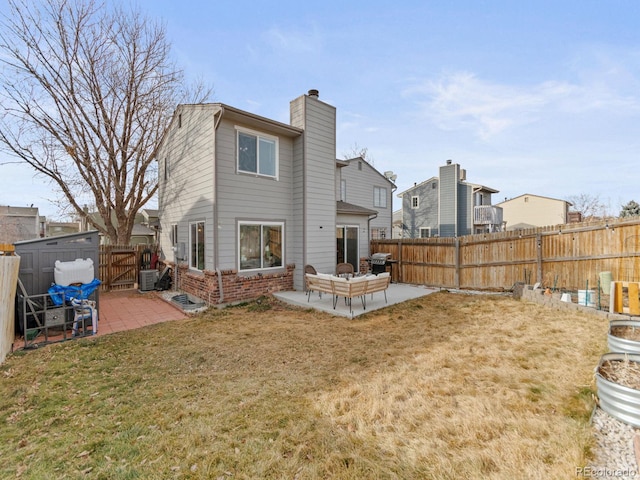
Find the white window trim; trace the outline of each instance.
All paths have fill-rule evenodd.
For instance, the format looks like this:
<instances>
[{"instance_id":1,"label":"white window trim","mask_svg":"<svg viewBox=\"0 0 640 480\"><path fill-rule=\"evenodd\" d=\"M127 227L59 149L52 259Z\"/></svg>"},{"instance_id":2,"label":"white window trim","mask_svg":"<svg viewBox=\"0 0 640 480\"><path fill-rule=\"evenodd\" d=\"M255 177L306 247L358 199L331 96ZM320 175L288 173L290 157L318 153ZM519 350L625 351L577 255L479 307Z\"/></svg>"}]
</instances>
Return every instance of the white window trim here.
<instances>
[{"instance_id":1,"label":"white window trim","mask_svg":"<svg viewBox=\"0 0 640 480\"><path fill-rule=\"evenodd\" d=\"M419 227L419 238L430 238L431 236L431 227ZM422 235L422 232L426 230L428 233L428 235L426 237Z\"/></svg>"},{"instance_id":2,"label":"white window trim","mask_svg":"<svg viewBox=\"0 0 640 480\"><path fill-rule=\"evenodd\" d=\"M343 237L343 241L346 241L346 228L355 228L357 235L356 243L357 247L356 259L355 261L356 265L355 270L359 272L359 267L360 249L361 251L360 244L360 225L354 224L339 224L341 225L336 225L336 229L344 229L345 236ZM350 259L346 258L345 261L349 262ZM346 253L346 247L345 250Z\"/></svg>"},{"instance_id":3,"label":"white window trim","mask_svg":"<svg viewBox=\"0 0 640 480\"><path fill-rule=\"evenodd\" d=\"M259 177L270 178L277 180L279 179L279 137L267 134L236 125L235 128L236 132L235 137L236 172L242 174L251 175ZM243 133L255 136L258 138L258 149L259 147L259 139L262 138L266 140L274 141L275 145L275 175L267 175L259 172L259 149L257 153L257 171L253 172L240 169L239 162L240 161L238 145L239 145L239 133Z\"/></svg>"},{"instance_id":4,"label":"white window trim","mask_svg":"<svg viewBox=\"0 0 640 480\"><path fill-rule=\"evenodd\" d=\"M261 271L269 270L271 271L285 268L285 222L263 221L239 221L237 225L237 269L238 273L243 273ZM261 227L260 231L262 236L262 226L280 226L282 234L281 256L282 266L267 267L263 267L252 269L241 269L241 263L240 254L241 250L240 239L240 228L245 225L257 225ZM261 253L261 262L262 260L262 251Z\"/></svg>"},{"instance_id":5,"label":"white window trim","mask_svg":"<svg viewBox=\"0 0 640 480\"><path fill-rule=\"evenodd\" d=\"M382 208L386 209L388 204L387 197L388 197L387 193L388 193L386 188L377 186L374 186L373 191L374 195L373 203L374 207ZM384 202L380 202L378 201L382 199L380 193L384 191ZM378 203L384 203L384 205L380 204ZM378 191L378 195L376 194Z\"/></svg>"},{"instance_id":6,"label":"white window trim","mask_svg":"<svg viewBox=\"0 0 640 480\"><path fill-rule=\"evenodd\" d=\"M347 192L347 183L345 179L341 179L340 182L340 200L346 202Z\"/></svg>"},{"instance_id":7,"label":"white window trim","mask_svg":"<svg viewBox=\"0 0 640 480\"><path fill-rule=\"evenodd\" d=\"M172 225L171 223L170 238L172 247L175 247L178 243L178 225L177 223L173 223Z\"/></svg>"},{"instance_id":8,"label":"white window trim","mask_svg":"<svg viewBox=\"0 0 640 480\"><path fill-rule=\"evenodd\" d=\"M200 270L197 266L193 266L192 241L192 226L202 223L203 227L204 242L203 249L203 264L207 263L206 262L206 223L203 219L189 222L188 243L188 261L189 269L195 271L201 272L205 269Z\"/></svg>"},{"instance_id":9,"label":"white window trim","mask_svg":"<svg viewBox=\"0 0 640 480\"><path fill-rule=\"evenodd\" d=\"M416 209L419 208L419 197L417 196L412 196L411 199L411 207L412 209ZM415 207L414 204L415 203ZM415 202L414 201L415 199Z\"/></svg>"}]
</instances>

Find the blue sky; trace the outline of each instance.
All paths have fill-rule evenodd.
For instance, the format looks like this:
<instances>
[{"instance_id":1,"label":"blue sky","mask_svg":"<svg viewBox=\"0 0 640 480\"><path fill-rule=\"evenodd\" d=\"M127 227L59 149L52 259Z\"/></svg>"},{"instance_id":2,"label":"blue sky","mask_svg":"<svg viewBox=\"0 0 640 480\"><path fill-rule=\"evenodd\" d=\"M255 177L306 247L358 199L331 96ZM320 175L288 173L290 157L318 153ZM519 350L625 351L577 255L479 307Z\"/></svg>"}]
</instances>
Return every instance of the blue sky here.
<instances>
[{"instance_id":1,"label":"blue sky","mask_svg":"<svg viewBox=\"0 0 640 480\"><path fill-rule=\"evenodd\" d=\"M215 88L213 100L288 123L290 101L311 89L319 89L320 99L337 107L337 158L342 158L356 147L367 148L377 170L396 172L398 192L437 174L448 158L466 168L468 181L498 189L494 203L527 193L564 199L585 193L598 196L617 216L622 205L633 199L639 201L640 129L640 1L401 1L394 3L376 1L306 2L210 1L187 2L140 0L137 4L148 16L164 20L177 63L183 67L188 78L202 78ZM56 210L46 202L52 192L37 187L45 182L8 166L0 166L0 204L24 205L35 203L45 215L54 215Z\"/></svg>"}]
</instances>

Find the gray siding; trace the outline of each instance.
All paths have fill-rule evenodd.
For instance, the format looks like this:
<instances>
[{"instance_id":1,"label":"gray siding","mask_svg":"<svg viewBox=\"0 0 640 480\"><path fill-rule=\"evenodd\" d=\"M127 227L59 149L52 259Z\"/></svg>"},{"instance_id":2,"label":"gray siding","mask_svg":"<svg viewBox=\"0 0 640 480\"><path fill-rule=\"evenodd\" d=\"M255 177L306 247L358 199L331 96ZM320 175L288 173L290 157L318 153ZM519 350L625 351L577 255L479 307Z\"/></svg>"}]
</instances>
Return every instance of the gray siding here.
<instances>
[{"instance_id":1,"label":"gray siding","mask_svg":"<svg viewBox=\"0 0 640 480\"><path fill-rule=\"evenodd\" d=\"M293 173L293 142L291 138L278 136L278 179L237 172L236 149L236 126L248 129L259 134L274 136L272 132L257 129L249 124L226 120L224 118L217 128L216 155L218 181L217 192L218 268L223 269L239 269L238 260L238 225L240 221L273 222L284 222L285 243L284 248L283 269L289 261L289 246L293 244L294 237L289 227L293 222L293 197L292 193Z\"/></svg>"},{"instance_id":2,"label":"gray siding","mask_svg":"<svg viewBox=\"0 0 640 480\"><path fill-rule=\"evenodd\" d=\"M179 106L158 151L159 173L159 211L161 227L160 242L163 257L170 261L176 261L170 239L171 225L178 224L178 242L184 244L186 253L188 250L189 221L205 221L205 269L214 269L214 252L213 248L214 236L214 167L215 143L214 116L219 109L216 105L208 105L197 105ZM165 181L165 170L167 174Z\"/></svg>"},{"instance_id":3,"label":"gray siding","mask_svg":"<svg viewBox=\"0 0 640 480\"><path fill-rule=\"evenodd\" d=\"M403 237L408 238L420 238L420 228L430 228L430 232L431 236L439 236L438 219L439 182L435 177L404 192L402 196L403 225L407 228L403 230ZM410 208L413 195L419 197L419 208L415 209Z\"/></svg>"},{"instance_id":4,"label":"gray siding","mask_svg":"<svg viewBox=\"0 0 640 480\"><path fill-rule=\"evenodd\" d=\"M471 186L463 183L458 183L458 210L457 221L458 225L457 234L459 236L471 234L473 233L473 195Z\"/></svg>"},{"instance_id":5,"label":"gray siding","mask_svg":"<svg viewBox=\"0 0 640 480\"><path fill-rule=\"evenodd\" d=\"M458 220L458 190L459 168L459 164L453 164L440 167L439 179L440 179L439 215L440 235L443 237L453 237L458 235L458 230L457 226Z\"/></svg>"},{"instance_id":6,"label":"gray siding","mask_svg":"<svg viewBox=\"0 0 640 480\"><path fill-rule=\"evenodd\" d=\"M340 200L340 179L346 180L346 202L377 211L377 217L370 222L370 228L386 228L387 234L387 238L391 238L392 226L392 189L393 185L379 172L367 162L359 159L351 159L348 166L338 168L339 175L336 181L336 200ZM384 188L386 191L387 207L383 208L374 206L374 187ZM364 257L368 255L368 251L363 253ZM362 164L361 170L357 165Z\"/></svg>"},{"instance_id":7,"label":"gray siding","mask_svg":"<svg viewBox=\"0 0 640 480\"><path fill-rule=\"evenodd\" d=\"M304 196L303 201L303 260L300 266L311 264L319 271L332 271L335 267L336 256L335 247L336 206L335 199L335 161L336 133L335 129L336 113L335 108L316 99L305 95L298 98L291 103L291 120L293 126L304 129L302 152L304 193L295 197ZM295 288L301 289L303 284L302 268L296 268Z\"/></svg>"}]
</instances>

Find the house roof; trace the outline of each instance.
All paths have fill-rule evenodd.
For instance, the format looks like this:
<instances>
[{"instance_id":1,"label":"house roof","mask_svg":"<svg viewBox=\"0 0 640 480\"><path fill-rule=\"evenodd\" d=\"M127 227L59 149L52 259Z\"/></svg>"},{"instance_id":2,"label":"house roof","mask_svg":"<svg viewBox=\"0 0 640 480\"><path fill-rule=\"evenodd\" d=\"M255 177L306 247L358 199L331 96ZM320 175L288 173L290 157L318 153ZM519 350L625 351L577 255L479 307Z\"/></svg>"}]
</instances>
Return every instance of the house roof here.
<instances>
[{"instance_id":1,"label":"house roof","mask_svg":"<svg viewBox=\"0 0 640 480\"><path fill-rule=\"evenodd\" d=\"M39 211L38 207L24 207L5 205L0 205L0 215L9 216L38 216L38 211Z\"/></svg>"},{"instance_id":2,"label":"house roof","mask_svg":"<svg viewBox=\"0 0 640 480\"><path fill-rule=\"evenodd\" d=\"M342 201L337 201L336 212L339 214L364 215L375 215L379 213L375 210L372 210L367 208L352 204Z\"/></svg>"},{"instance_id":3,"label":"house roof","mask_svg":"<svg viewBox=\"0 0 640 480\"><path fill-rule=\"evenodd\" d=\"M484 185L466 182L463 182L471 186L475 189L483 190L492 193L499 193L499 190L494 189L490 187L484 186Z\"/></svg>"},{"instance_id":4,"label":"house roof","mask_svg":"<svg viewBox=\"0 0 640 480\"><path fill-rule=\"evenodd\" d=\"M411 187L402 192L398 193L397 197L401 198L405 194L417 188L434 181L439 181L439 177L434 176L418 184L415 184ZM484 185L463 181L459 182L470 186L474 189L484 190L491 193L497 193L500 191Z\"/></svg>"},{"instance_id":5,"label":"house roof","mask_svg":"<svg viewBox=\"0 0 640 480\"><path fill-rule=\"evenodd\" d=\"M155 235L155 231L143 225L139 224L134 224L133 226L131 235L134 236L153 236Z\"/></svg>"},{"instance_id":6,"label":"house roof","mask_svg":"<svg viewBox=\"0 0 640 480\"><path fill-rule=\"evenodd\" d=\"M571 202L564 200L550 197L531 194L526 193L513 198L512 198L496 204L496 206L501 204L504 203L508 202L524 197L534 197L546 199L560 202L564 202L568 204L570 206L574 206Z\"/></svg>"},{"instance_id":7,"label":"house roof","mask_svg":"<svg viewBox=\"0 0 640 480\"><path fill-rule=\"evenodd\" d=\"M414 183L414 185L403 191L397 194L397 197L402 197L405 193L409 192L414 189L434 181L438 181L440 179L436 176L434 176L430 178L418 184L419 183Z\"/></svg>"},{"instance_id":8,"label":"house roof","mask_svg":"<svg viewBox=\"0 0 640 480\"><path fill-rule=\"evenodd\" d=\"M367 166L390 184L391 186L395 187L395 183L391 179L387 178L384 174L379 171L372 165L368 161L361 157L357 157L349 159L342 160L336 159L337 165L339 167L346 166L353 162L358 161L362 162L363 164Z\"/></svg>"}]
</instances>

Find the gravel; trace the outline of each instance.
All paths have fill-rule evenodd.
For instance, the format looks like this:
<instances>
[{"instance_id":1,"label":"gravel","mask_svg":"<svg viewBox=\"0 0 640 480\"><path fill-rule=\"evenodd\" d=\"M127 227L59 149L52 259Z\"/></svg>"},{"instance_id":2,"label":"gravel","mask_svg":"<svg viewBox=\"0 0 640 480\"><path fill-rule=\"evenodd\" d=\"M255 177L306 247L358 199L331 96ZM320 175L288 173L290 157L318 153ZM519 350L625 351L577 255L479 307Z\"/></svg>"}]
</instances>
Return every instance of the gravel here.
<instances>
[{"instance_id":1,"label":"gravel","mask_svg":"<svg viewBox=\"0 0 640 480\"><path fill-rule=\"evenodd\" d=\"M578 477L581 473L584 477L626 479L640 479L640 475L634 449L634 437L640 430L614 418L600 408L596 408L592 418L592 426L596 443L594 454L594 459L582 472L576 471Z\"/></svg>"}]
</instances>

